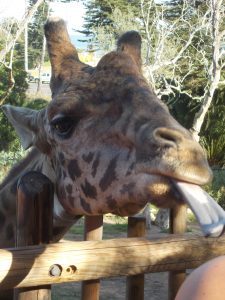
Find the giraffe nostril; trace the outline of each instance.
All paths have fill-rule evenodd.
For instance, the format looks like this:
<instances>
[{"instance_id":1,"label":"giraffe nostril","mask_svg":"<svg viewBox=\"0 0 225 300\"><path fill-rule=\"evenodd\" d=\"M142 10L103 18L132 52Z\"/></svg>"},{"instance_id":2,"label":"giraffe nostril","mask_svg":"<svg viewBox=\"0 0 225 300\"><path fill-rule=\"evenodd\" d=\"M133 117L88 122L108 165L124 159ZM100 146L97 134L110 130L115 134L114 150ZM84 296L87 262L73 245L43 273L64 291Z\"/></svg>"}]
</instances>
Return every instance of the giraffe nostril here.
<instances>
[{"instance_id":1,"label":"giraffe nostril","mask_svg":"<svg viewBox=\"0 0 225 300\"><path fill-rule=\"evenodd\" d=\"M155 141L160 143L161 144L176 146L184 139L183 134L179 131L175 129L161 127L154 130L153 134Z\"/></svg>"}]
</instances>

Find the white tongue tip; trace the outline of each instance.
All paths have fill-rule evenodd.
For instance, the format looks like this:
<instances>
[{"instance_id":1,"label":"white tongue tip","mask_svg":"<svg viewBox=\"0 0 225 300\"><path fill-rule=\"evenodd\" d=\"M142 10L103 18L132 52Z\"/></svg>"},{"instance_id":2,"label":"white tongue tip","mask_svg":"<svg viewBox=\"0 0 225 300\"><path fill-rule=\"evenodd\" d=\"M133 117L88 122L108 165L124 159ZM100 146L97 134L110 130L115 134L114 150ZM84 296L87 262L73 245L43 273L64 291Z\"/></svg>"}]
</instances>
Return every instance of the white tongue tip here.
<instances>
[{"instance_id":1,"label":"white tongue tip","mask_svg":"<svg viewBox=\"0 0 225 300\"><path fill-rule=\"evenodd\" d=\"M214 237L218 237L223 234L224 230L224 227L225 223L223 219L222 221L208 225L201 225L202 230L205 237L209 237L207 236Z\"/></svg>"},{"instance_id":2,"label":"white tongue tip","mask_svg":"<svg viewBox=\"0 0 225 300\"><path fill-rule=\"evenodd\" d=\"M215 200L202 189L198 186L193 184L182 182L174 181L175 184L183 198L183 199L188 205L191 209L195 215L200 225L203 232L204 236L218 237L222 234L224 230L225 220L225 211L219 206Z\"/></svg>"}]
</instances>

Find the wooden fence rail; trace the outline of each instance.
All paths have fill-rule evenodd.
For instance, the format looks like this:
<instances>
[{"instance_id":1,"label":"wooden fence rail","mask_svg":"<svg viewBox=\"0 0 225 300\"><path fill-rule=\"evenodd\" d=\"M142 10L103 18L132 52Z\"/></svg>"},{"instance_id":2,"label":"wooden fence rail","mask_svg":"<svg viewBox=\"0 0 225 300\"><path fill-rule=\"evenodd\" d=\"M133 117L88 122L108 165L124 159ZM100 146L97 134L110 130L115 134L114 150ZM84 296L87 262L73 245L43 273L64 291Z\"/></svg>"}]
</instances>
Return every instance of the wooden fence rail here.
<instances>
[{"instance_id":1,"label":"wooden fence rail","mask_svg":"<svg viewBox=\"0 0 225 300\"><path fill-rule=\"evenodd\" d=\"M7 289L15 287L27 287L64 282L91 280L116 276L128 276L143 273L172 271L198 267L199 265L208 260L225 253L225 236L218 238L206 238L195 236L174 235L171 237L156 239L132 238L96 241L76 242L61 242L54 244L23 247L16 249L8 249L0 250L0 289ZM54 268L60 272L51 273Z\"/></svg>"}]
</instances>

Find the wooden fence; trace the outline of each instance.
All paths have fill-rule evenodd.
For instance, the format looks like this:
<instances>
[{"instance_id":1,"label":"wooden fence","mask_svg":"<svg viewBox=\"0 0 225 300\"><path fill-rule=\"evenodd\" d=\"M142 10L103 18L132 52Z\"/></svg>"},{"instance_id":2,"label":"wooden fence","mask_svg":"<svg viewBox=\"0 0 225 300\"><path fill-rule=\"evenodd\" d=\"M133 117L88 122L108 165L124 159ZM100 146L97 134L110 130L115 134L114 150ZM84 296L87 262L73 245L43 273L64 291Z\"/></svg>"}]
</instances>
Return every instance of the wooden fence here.
<instances>
[{"instance_id":1,"label":"wooden fence","mask_svg":"<svg viewBox=\"0 0 225 300\"><path fill-rule=\"evenodd\" d=\"M17 214L17 229L16 248L0 250L0 299L10 299L3 294L11 295L11 299L28 300L51 300L51 284L66 282L83 281L82 288L82 300L99 300L100 279L115 276L127 276L127 287L126 300L144 300L144 273L170 271L169 282L169 294L168 299L173 300L178 289L185 278L186 269L191 269L214 257L225 254L225 237L215 238L205 238L198 236L185 235L186 225L186 210L184 206L173 208L171 215L171 235L165 238L155 239L145 239L145 220L141 218L128 218L128 238L107 240L102 240L102 228L103 220L102 216L94 217L86 217L85 222L85 242L68 242L50 243L52 234L53 188L51 182L44 176L36 172L32 172L22 177L18 185ZM12 297L13 287L14 292Z\"/></svg>"}]
</instances>

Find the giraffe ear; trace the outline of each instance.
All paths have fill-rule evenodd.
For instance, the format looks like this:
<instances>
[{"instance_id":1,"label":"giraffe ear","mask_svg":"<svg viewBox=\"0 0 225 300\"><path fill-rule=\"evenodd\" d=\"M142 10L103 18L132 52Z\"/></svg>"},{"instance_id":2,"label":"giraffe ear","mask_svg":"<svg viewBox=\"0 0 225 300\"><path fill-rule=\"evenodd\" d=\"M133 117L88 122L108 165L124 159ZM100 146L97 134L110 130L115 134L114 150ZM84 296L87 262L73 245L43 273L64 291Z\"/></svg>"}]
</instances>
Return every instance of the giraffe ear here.
<instances>
[{"instance_id":1,"label":"giraffe ear","mask_svg":"<svg viewBox=\"0 0 225 300\"><path fill-rule=\"evenodd\" d=\"M25 150L37 144L36 143L38 138L38 131L40 131L40 129L37 125L38 111L22 107L16 107L9 105L5 105L1 107L3 111L6 116L15 129L21 141L22 146Z\"/></svg>"},{"instance_id":2,"label":"giraffe ear","mask_svg":"<svg viewBox=\"0 0 225 300\"><path fill-rule=\"evenodd\" d=\"M138 32L134 31L129 31L125 33L119 38L119 39L117 43L117 51L119 52L123 52L130 56L136 64L138 67L140 71L141 69L142 62L141 59L141 46L142 40L141 42L141 37Z\"/></svg>"}]
</instances>

